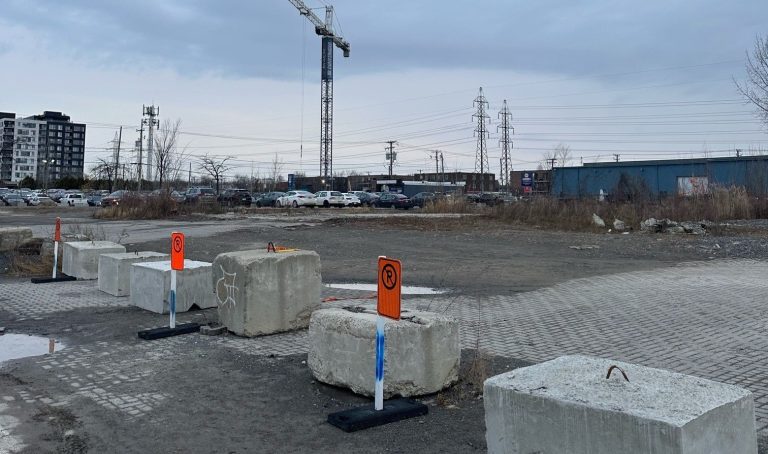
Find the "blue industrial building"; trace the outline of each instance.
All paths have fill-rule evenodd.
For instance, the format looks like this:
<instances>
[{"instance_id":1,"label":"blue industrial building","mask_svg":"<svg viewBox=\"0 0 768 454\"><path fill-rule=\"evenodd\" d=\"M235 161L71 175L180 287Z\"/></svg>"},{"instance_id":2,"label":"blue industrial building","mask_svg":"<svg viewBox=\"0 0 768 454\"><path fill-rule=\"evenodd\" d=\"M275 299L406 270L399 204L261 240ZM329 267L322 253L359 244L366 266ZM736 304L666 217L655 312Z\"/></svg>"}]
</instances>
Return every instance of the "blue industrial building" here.
<instances>
[{"instance_id":1,"label":"blue industrial building","mask_svg":"<svg viewBox=\"0 0 768 454\"><path fill-rule=\"evenodd\" d=\"M566 167L556 168L552 170L551 194L556 197L571 198L598 196L602 190L616 200L624 200L638 198L659 198L678 195L706 194L711 186L743 186L752 194L768 194L768 155L754 156L642 161L628 162L590 163L577 167Z\"/></svg>"}]
</instances>

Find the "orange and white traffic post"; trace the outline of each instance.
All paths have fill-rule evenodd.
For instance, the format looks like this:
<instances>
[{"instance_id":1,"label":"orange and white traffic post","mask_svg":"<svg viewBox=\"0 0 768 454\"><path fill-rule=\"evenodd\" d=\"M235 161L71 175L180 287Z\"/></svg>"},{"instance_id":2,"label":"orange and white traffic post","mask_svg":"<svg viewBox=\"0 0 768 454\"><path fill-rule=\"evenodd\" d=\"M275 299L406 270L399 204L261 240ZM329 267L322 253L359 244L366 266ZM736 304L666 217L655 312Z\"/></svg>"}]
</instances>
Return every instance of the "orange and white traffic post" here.
<instances>
[{"instance_id":1,"label":"orange and white traffic post","mask_svg":"<svg viewBox=\"0 0 768 454\"><path fill-rule=\"evenodd\" d=\"M52 274L52 278L56 279L57 275L58 259L58 255L59 243L61 240L61 218L57 216L55 224L54 245L54 261Z\"/></svg>"},{"instance_id":2,"label":"orange and white traffic post","mask_svg":"<svg viewBox=\"0 0 768 454\"><path fill-rule=\"evenodd\" d=\"M379 255L378 262L377 313L376 336L376 374L374 407L377 412L384 409L383 401L384 377L385 317L399 321L401 313L401 287L402 265L400 261Z\"/></svg>"},{"instance_id":3,"label":"orange and white traffic post","mask_svg":"<svg viewBox=\"0 0 768 454\"><path fill-rule=\"evenodd\" d=\"M169 313L170 315L169 328L175 328L176 297L177 277L177 271L180 271L184 269L184 234L180 232L173 232L171 235L171 285L169 299Z\"/></svg>"}]
</instances>

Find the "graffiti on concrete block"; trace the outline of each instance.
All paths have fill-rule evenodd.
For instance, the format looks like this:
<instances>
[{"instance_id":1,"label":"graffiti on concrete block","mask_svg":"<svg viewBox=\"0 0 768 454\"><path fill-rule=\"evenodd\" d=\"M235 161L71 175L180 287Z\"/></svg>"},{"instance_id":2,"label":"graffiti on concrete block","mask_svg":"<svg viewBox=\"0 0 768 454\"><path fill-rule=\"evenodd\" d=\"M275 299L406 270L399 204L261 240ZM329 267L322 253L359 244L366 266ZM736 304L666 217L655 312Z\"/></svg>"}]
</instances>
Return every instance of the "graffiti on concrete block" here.
<instances>
[{"instance_id":1,"label":"graffiti on concrete block","mask_svg":"<svg viewBox=\"0 0 768 454\"><path fill-rule=\"evenodd\" d=\"M236 273L227 273L221 265L220 266L222 273L222 278L219 279L216 284L216 295L218 300L219 306L234 307L236 304L235 294L240 290L235 285Z\"/></svg>"}]
</instances>

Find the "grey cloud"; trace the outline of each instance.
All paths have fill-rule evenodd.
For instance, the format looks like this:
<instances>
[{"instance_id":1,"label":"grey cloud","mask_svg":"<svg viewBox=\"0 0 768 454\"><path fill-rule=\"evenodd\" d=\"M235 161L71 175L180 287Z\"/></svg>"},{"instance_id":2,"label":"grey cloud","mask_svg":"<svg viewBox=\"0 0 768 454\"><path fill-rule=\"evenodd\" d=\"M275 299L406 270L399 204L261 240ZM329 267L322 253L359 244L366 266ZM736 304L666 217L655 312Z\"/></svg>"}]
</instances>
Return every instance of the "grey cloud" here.
<instances>
[{"instance_id":1,"label":"grey cloud","mask_svg":"<svg viewBox=\"0 0 768 454\"><path fill-rule=\"evenodd\" d=\"M757 32L768 33L768 3L763 0L705 1L666 0L640 2L634 1L596 0L576 2L565 0L517 1L492 0L453 2L431 0L378 2L343 0L334 2L345 37L352 43L352 57L337 66L339 76L418 68L459 68L500 69L561 74L572 76L629 71L652 67L691 65L742 57ZM43 34L53 46L103 65L165 64L191 77L208 71L234 77L298 78L302 46L302 19L287 0L259 1L132 1L74 0L66 2L47 0L32 1L10 0L0 10L0 18ZM306 24L307 77L317 72L320 45L310 26Z\"/></svg>"}]
</instances>

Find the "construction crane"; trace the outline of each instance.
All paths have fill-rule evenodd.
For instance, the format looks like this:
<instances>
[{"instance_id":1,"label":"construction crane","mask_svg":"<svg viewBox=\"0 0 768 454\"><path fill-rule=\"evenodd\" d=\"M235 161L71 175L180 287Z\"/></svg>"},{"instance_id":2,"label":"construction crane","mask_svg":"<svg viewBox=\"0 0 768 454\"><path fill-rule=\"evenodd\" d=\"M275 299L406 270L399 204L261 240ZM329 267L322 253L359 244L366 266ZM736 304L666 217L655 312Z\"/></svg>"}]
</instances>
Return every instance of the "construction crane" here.
<instances>
[{"instance_id":1,"label":"construction crane","mask_svg":"<svg viewBox=\"0 0 768 454\"><path fill-rule=\"evenodd\" d=\"M315 27L316 34L322 37L321 80L321 122L320 145L320 174L325 185L332 185L333 167L333 153L332 149L333 133L333 49L334 45L343 51L343 57L350 57L350 44L334 32L333 26L334 6L325 6L325 21L321 20L302 0L289 0L292 5L298 9L299 13L307 18Z\"/></svg>"}]
</instances>

